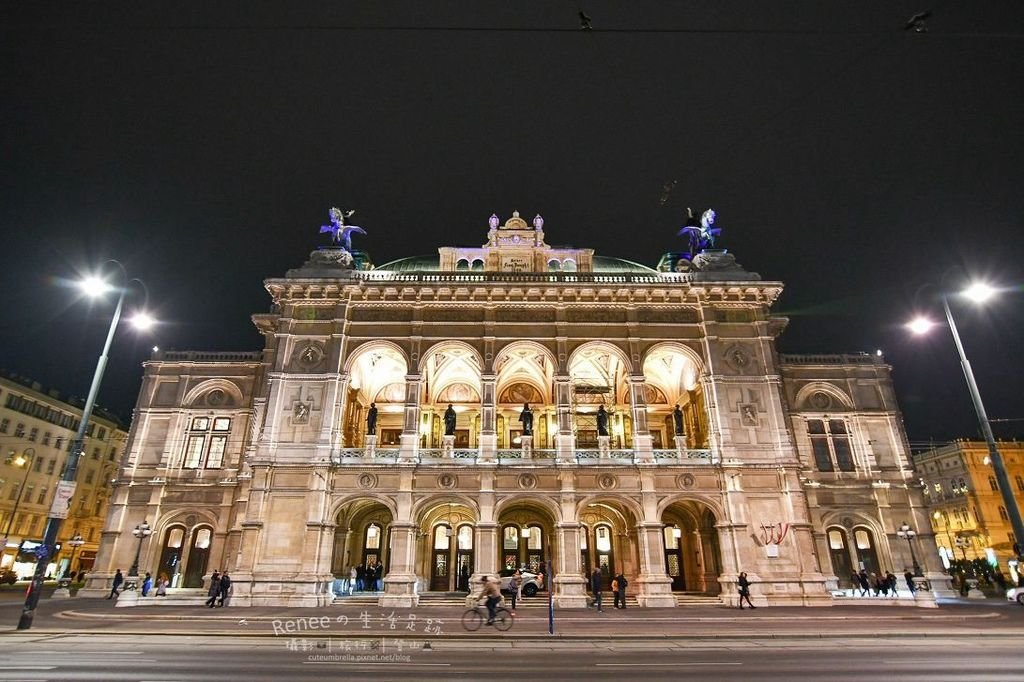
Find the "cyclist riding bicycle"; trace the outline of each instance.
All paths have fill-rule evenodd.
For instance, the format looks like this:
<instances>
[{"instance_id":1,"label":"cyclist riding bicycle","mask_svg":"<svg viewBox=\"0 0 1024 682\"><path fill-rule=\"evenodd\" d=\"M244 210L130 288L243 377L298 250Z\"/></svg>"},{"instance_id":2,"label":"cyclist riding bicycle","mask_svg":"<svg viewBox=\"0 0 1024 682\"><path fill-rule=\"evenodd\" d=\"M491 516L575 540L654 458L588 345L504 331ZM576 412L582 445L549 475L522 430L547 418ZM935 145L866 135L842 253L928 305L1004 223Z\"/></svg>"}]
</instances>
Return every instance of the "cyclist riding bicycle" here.
<instances>
[{"instance_id":1,"label":"cyclist riding bicycle","mask_svg":"<svg viewBox=\"0 0 1024 682\"><path fill-rule=\"evenodd\" d=\"M498 604L501 600L500 584L497 579L489 579L488 576L483 576L481 580L482 586L481 598L486 598L486 605L488 612L488 619L485 625L493 625L496 615L496 609Z\"/></svg>"}]
</instances>

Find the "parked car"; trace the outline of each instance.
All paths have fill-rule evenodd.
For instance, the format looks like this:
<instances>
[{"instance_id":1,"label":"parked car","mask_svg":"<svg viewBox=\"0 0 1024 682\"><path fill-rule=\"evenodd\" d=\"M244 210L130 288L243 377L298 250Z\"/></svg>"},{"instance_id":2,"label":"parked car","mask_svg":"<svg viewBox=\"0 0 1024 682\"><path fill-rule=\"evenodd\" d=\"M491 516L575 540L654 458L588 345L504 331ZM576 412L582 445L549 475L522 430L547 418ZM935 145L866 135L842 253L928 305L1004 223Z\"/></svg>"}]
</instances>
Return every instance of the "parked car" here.
<instances>
[{"instance_id":1,"label":"parked car","mask_svg":"<svg viewBox=\"0 0 1024 682\"><path fill-rule=\"evenodd\" d=\"M539 590L543 589L543 576L532 572L520 569L522 581L521 591L524 596L529 597L535 596ZM509 585L512 577L515 572L515 569L506 569L501 571L500 576L500 588L502 592L510 593Z\"/></svg>"},{"instance_id":2,"label":"parked car","mask_svg":"<svg viewBox=\"0 0 1024 682\"><path fill-rule=\"evenodd\" d=\"M18 581L18 577L16 573L12 570L8 569L3 569L0 573L0 584L8 584L13 585Z\"/></svg>"},{"instance_id":3,"label":"parked car","mask_svg":"<svg viewBox=\"0 0 1024 682\"><path fill-rule=\"evenodd\" d=\"M1015 601L1024 607L1024 587L1015 587L1006 591L1006 597L1008 601Z\"/></svg>"}]
</instances>

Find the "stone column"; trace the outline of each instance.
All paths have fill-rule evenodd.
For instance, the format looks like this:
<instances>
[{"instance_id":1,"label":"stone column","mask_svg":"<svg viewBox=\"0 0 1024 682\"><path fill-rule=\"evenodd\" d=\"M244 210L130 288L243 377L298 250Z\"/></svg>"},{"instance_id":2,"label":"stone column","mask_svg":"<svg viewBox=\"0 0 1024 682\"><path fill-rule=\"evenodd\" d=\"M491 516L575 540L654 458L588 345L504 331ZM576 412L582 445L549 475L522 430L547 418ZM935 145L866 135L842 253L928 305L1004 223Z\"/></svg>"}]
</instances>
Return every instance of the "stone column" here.
<instances>
[{"instance_id":1,"label":"stone column","mask_svg":"<svg viewBox=\"0 0 1024 682\"><path fill-rule=\"evenodd\" d=\"M343 447L343 435L342 431L344 420L344 412L349 380L349 374L342 374L337 381L328 381L321 409L322 421L320 425L320 433L319 440L321 444L327 444L330 448L334 449Z\"/></svg>"},{"instance_id":2,"label":"stone column","mask_svg":"<svg viewBox=\"0 0 1024 682\"><path fill-rule=\"evenodd\" d=\"M559 608L585 608L587 603L586 584L580 558L580 524L576 520L559 522L556 527L558 539L558 555L552 558L554 563L553 570L554 574L553 583L555 605Z\"/></svg>"},{"instance_id":3,"label":"stone column","mask_svg":"<svg viewBox=\"0 0 1024 682\"><path fill-rule=\"evenodd\" d=\"M672 580L665 571L664 538L663 534L664 526L661 522L642 521L637 527L637 536L640 552L640 574L637 579L638 591L637 597L640 607L676 607L676 601L671 591Z\"/></svg>"},{"instance_id":4,"label":"stone column","mask_svg":"<svg viewBox=\"0 0 1024 682\"><path fill-rule=\"evenodd\" d=\"M337 527L335 530L331 567L332 573L337 576L347 578L349 566L353 563L346 558L348 549L347 545L349 536L349 529L346 527Z\"/></svg>"},{"instance_id":5,"label":"stone column","mask_svg":"<svg viewBox=\"0 0 1024 682\"><path fill-rule=\"evenodd\" d=\"M494 576L498 574L499 531L498 524L492 521L481 521L476 524L474 531L474 569L471 578L471 592L475 591L474 586L483 575Z\"/></svg>"},{"instance_id":6,"label":"stone column","mask_svg":"<svg viewBox=\"0 0 1024 682\"><path fill-rule=\"evenodd\" d=\"M384 593L379 600L379 606L389 608L412 608L419 604L419 596L416 590L415 562L417 529L416 524L409 521L395 521L391 527L391 548L389 572L384 578Z\"/></svg>"},{"instance_id":7,"label":"stone column","mask_svg":"<svg viewBox=\"0 0 1024 682\"><path fill-rule=\"evenodd\" d=\"M479 435L479 456L482 461L493 461L496 455L497 445L496 418L496 376L492 374L486 374L481 376L481 431Z\"/></svg>"},{"instance_id":8,"label":"stone column","mask_svg":"<svg viewBox=\"0 0 1024 682\"><path fill-rule=\"evenodd\" d=\"M400 461L409 462L416 459L419 447L419 436L420 408L419 401L421 390L420 375L406 375L406 397L405 401L403 431L400 437Z\"/></svg>"},{"instance_id":9,"label":"stone column","mask_svg":"<svg viewBox=\"0 0 1024 682\"><path fill-rule=\"evenodd\" d=\"M575 437L573 433L572 412L572 389L571 378L567 375L560 375L555 377L555 395L557 403L557 413L558 431L555 437L556 456L558 461L565 462L575 461Z\"/></svg>"}]
</instances>

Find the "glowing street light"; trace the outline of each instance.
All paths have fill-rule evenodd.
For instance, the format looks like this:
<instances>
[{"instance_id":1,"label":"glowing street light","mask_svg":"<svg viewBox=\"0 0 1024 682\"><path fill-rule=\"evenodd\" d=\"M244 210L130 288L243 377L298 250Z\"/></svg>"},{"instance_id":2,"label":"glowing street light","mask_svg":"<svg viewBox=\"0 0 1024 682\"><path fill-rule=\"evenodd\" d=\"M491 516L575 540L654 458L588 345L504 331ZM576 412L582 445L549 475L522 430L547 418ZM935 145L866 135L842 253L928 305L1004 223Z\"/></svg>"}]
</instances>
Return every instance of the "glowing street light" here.
<instances>
[{"instance_id":1,"label":"glowing street light","mask_svg":"<svg viewBox=\"0 0 1024 682\"><path fill-rule=\"evenodd\" d=\"M42 542L36 551L36 566L28 588L17 630L23 630L31 628L40 597L49 560L54 551L61 526L68 513L66 502L72 498L76 485L75 479L89 423L106 366L109 352L121 315L129 286L136 282L145 290L145 285L140 279L130 279L123 265L115 260L110 260L120 270L122 285L116 288L100 276L89 276L79 283L81 290L91 297L102 296L105 292L118 291L118 298L102 351L98 360L87 398L83 408L78 430L70 446L68 461L55 492L54 503L50 510Z\"/></svg>"},{"instance_id":2,"label":"glowing street light","mask_svg":"<svg viewBox=\"0 0 1024 682\"><path fill-rule=\"evenodd\" d=\"M998 449L980 394L971 366L968 360L950 308L947 294L943 293L941 297L944 313L957 350L982 433L987 445L989 461L992 465L999 489L1013 529L1014 551L1019 561L1019 547L1024 537L1024 524L1011 486L1003 459ZM985 283L977 282L971 284L961 292L960 296L976 304L981 304L989 300L997 293L996 289ZM907 325L910 330L919 334L927 332L935 324L922 317L918 317Z\"/></svg>"}]
</instances>

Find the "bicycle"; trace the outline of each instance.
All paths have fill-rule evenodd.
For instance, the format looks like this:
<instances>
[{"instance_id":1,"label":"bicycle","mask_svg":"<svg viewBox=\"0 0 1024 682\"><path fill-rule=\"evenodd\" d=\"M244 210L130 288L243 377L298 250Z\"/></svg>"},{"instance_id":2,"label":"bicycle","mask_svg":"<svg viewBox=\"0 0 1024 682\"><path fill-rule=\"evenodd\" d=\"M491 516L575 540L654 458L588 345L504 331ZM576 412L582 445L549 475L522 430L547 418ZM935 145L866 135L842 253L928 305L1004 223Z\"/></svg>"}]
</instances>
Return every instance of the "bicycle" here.
<instances>
[{"instance_id":1,"label":"bicycle","mask_svg":"<svg viewBox=\"0 0 1024 682\"><path fill-rule=\"evenodd\" d=\"M468 631L473 632L478 630L488 617L487 609L484 604L478 603L475 606L465 611L462 617L462 623L464 628ZM495 610L495 616L493 626L498 630L503 632L509 630L512 626L515 618L507 608L499 605Z\"/></svg>"}]
</instances>

